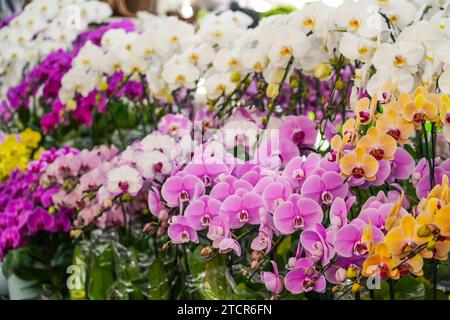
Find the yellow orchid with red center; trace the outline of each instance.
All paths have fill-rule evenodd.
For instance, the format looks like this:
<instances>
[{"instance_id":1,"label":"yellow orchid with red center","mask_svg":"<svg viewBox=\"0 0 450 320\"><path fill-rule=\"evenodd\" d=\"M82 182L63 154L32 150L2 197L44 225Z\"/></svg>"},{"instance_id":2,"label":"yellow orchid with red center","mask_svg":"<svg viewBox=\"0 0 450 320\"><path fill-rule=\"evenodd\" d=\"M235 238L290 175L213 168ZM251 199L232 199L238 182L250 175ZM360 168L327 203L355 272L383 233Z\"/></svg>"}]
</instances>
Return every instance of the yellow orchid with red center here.
<instances>
[{"instance_id":1,"label":"yellow orchid with red center","mask_svg":"<svg viewBox=\"0 0 450 320\"><path fill-rule=\"evenodd\" d=\"M354 145L356 142L358 138L360 123L359 119L350 118L343 124L342 129L342 134L344 137L348 135L349 135L349 140L348 138L347 144L349 144Z\"/></svg>"},{"instance_id":2,"label":"yellow orchid with red center","mask_svg":"<svg viewBox=\"0 0 450 320\"><path fill-rule=\"evenodd\" d=\"M440 101L441 103L439 109L439 114L441 122L442 122L443 134L445 138L449 143L450 141L450 99L448 95L442 94L440 97Z\"/></svg>"},{"instance_id":3,"label":"yellow orchid with red center","mask_svg":"<svg viewBox=\"0 0 450 320\"><path fill-rule=\"evenodd\" d=\"M378 243L375 248L374 252L364 261L363 266L362 274L367 277L379 274L382 280L383 279L389 278L394 279L399 279L400 275L398 268L395 268L397 265L393 259L388 246L384 243Z\"/></svg>"},{"instance_id":4,"label":"yellow orchid with red center","mask_svg":"<svg viewBox=\"0 0 450 320\"><path fill-rule=\"evenodd\" d=\"M397 149L397 143L395 139L391 136L381 131L375 127L371 127L367 132L368 133L358 141L357 146L361 148L366 152L373 156L377 160L392 160Z\"/></svg>"},{"instance_id":5,"label":"yellow orchid with red center","mask_svg":"<svg viewBox=\"0 0 450 320\"><path fill-rule=\"evenodd\" d=\"M399 225L391 229L387 234L384 241L391 251L392 255L399 257L401 260L406 259L412 259L417 253L413 251L421 245L427 242L433 238L432 234L419 236L419 230L421 226L417 223L412 215L406 214L401 220ZM413 263L422 264L422 255L421 257L413 261Z\"/></svg>"},{"instance_id":6,"label":"yellow orchid with red center","mask_svg":"<svg viewBox=\"0 0 450 320\"><path fill-rule=\"evenodd\" d=\"M351 136L351 133L349 133L345 134L342 139L340 135L334 135L330 142L331 152L331 157L330 161L335 161L339 162L340 158L342 157L345 146L347 145L349 140Z\"/></svg>"},{"instance_id":7,"label":"yellow orchid with red center","mask_svg":"<svg viewBox=\"0 0 450 320\"><path fill-rule=\"evenodd\" d=\"M366 152L362 148L358 147L356 149L346 154L341 158L340 163L341 174L346 178L351 177L358 179L365 179L371 181L375 180L375 176L378 171L379 167L379 163L373 156Z\"/></svg>"},{"instance_id":8,"label":"yellow orchid with red center","mask_svg":"<svg viewBox=\"0 0 450 320\"><path fill-rule=\"evenodd\" d=\"M384 111L382 115L378 117L376 124L376 128L381 132L383 132L389 135L395 139L398 143L403 144L408 143L408 140L414 131L414 127L413 123L406 121L403 117L399 112L401 109L401 103L397 101L390 103L384 107Z\"/></svg>"},{"instance_id":9,"label":"yellow orchid with red center","mask_svg":"<svg viewBox=\"0 0 450 320\"><path fill-rule=\"evenodd\" d=\"M386 231L390 231L391 229L400 225L400 222L404 215L408 213L404 210L402 206L404 199L404 194L403 191L399 199L395 202L388 215L386 218L384 228Z\"/></svg>"},{"instance_id":10,"label":"yellow orchid with red center","mask_svg":"<svg viewBox=\"0 0 450 320\"><path fill-rule=\"evenodd\" d=\"M415 96L414 99L404 104L402 110L403 114L403 118L407 121L413 123L416 129L420 130L422 126L426 120L434 121L438 113L438 109L435 103L430 100L428 100L424 94L420 93Z\"/></svg>"},{"instance_id":11,"label":"yellow orchid with red center","mask_svg":"<svg viewBox=\"0 0 450 320\"><path fill-rule=\"evenodd\" d=\"M377 96L376 94L372 97L371 101L369 98L365 97L359 100L358 101L355 106L355 110L354 110L357 118L362 125L367 125L371 123L374 118L374 115L375 109L377 105Z\"/></svg>"}]
</instances>

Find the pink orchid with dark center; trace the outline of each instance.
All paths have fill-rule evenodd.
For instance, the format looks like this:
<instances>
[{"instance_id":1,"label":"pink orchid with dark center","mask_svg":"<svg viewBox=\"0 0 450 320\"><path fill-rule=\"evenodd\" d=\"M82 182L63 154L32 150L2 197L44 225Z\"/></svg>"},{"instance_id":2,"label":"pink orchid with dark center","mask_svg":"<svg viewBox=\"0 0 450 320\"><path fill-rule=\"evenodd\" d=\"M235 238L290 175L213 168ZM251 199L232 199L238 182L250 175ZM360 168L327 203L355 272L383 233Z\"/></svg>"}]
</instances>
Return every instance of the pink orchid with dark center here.
<instances>
[{"instance_id":1,"label":"pink orchid with dark center","mask_svg":"<svg viewBox=\"0 0 450 320\"><path fill-rule=\"evenodd\" d=\"M316 223L313 228L303 231L300 236L300 241L303 247L306 251L308 257L315 261L321 261L323 266L324 265L328 264L335 255L335 251L329 240L325 229L320 223Z\"/></svg>"},{"instance_id":2,"label":"pink orchid with dark center","mask_svg":"<svg viewBox=\"0 0 450 320\"><path fill-rule=\"evenodd\" d=\"M252 191L248 192L242 189L240 189L234 194L227 197L223 202L221 208L221 214L228 216L229 220L229 225L231 229L236 229L240 228L246 224L258 224L260 221L259 212L261 208L264 208L264 202L262 198L256 193Z\"/></svg>"},{"instance_id":3,"label":"pink orchid with dark center","mask_svg":"<svg viewBox=\"0 0 450 320\"><path fill-rule=\"evenodd\" d=\"M323 216L322 207L314 201L308 198L301 198L299 195L293 194L287 201L279 205L276 209L273 216L274 224L277 230L286 235L291 234L298 230L306 230L312 227L317 223L321 223Z\"/></svg>"},{"instance_id":4,"label":"pink orchid with dark center","mask_svg":"<svg viewBox=\"0 0 450 320\"><path fill-rule=\"evenodd\" d=\"M344 182L342 176L335 172L326 172L320 175L314 174L307 178L303 184L301 188L301 194L305 197L312 199L320 204L331 205L334 199L338 197L345 198L348 193L348 184Z\"/></svg>"},{"instance_id":5,"label":"pink orchid with dark center","mask_svg":"<svg viewBox=\"0 0 450 320\"><path fill-rule=\"evenodd\" d=\"M204 184L198 177L184 172L180 172L176 175L171 177L166 180L162 187L161 192L162 197L166 200L168 206L173 207L177 207L192 200L195 196L196 197L203 195L205 190Z\"/></svg>"},{"instance_id":6,"label":"pink orchid with dark center","mask_svg":"<svg viewBox=\"0 0 450 320\"><path fill-rule=\"evenodd\" d=\"M189 242L198 243L199 239L197 233L193 227L191 227L187 218L182 216L176 216L172 217L173 221L170 225L167 232L169 237L173 243L178 244L187 243Z\"/></svg>"},{"instance_id":7,"label":"pink orchid with dark center","mask_svg":"<svg viewBox=\"0 0 450 320\"><path fill-rule=\"evenodd\" d=\"M364 227L367 225L364 221L359 219L354 219L352 223L344 226L336 232L333 243L335 249L338 254L343 257L364 256L368 254L368 249L369 249L365 243L361 241L362 236ZM377 243L383 240L384 236L383 232L374 226L372 226L373 241Z\"/></svg>"},{"instance_id":8,"label":"pink orchid with dark center","mask_svg":"<svg viewBox=\"0 0 450 320\"><path fill-rule=\"evenodd\" d=\"M284 282L286 289L290 292L294 294L298 294L311 291L320 292L324 292L326 288L326 281L324 276L319 274L316 268L313 260L306 258L302 258L297 261L295 268L288 272L285 277Z\"/></svg>"},{"instance_id":9,"label":"pink orchid with dark center","mask_svg":"<svg viewBox=\"0 0 450 320\"><path fill-rule=\"evenodd\" d=\"M320 166L321 158L319 154L312 153L305 159L302 157L296 157L290 160L283 171L283 175L289 178L291 184L294 189L301 188L304 182L311 174L314 170Z\"/></svg>"},{"instance_id":10,"label":"pink orchid with dark center","mask_svg":"<svg viewBox=\"0 0 450 320\"><path fill-rule=\"evenodd\" d=\"M213 218L219 215L220 208L222 204L221 202L209 196L204 195L198 199L193 201L189 204L185 210L184 214L187 219L192 227L196 230L201 230L207 228L211 222Z\"/></svg>"}]
</instances>

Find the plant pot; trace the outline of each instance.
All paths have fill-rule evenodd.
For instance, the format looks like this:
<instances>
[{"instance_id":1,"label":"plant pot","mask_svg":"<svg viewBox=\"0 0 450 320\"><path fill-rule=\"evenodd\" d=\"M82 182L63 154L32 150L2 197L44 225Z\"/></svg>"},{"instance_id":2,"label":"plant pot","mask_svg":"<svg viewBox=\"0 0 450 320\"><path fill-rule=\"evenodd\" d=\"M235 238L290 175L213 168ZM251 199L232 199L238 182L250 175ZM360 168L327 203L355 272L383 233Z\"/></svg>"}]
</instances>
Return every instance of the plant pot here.
<instances>
[{"instance_id":1,"label":"plant pot","mask_svg":"<svg viewBox=\"0 0 450 320\"><path fill-rule=\"evenodd\" d=\"M9 297L12 300L24 300L37 299L40 295L40 291L38 287L36 287L37 281L30 281L22 279L18 277L13 273L7 280L8 285Z\"/></svg>"},{"instance_id":2,"label":"plant pot","mask_svg":"<svg viewBox=\"0 0 450 320\"><path fill-rule=\"evenodd\" d=\"M0 295L5 296L9 295L8 294L8 287L7 280L4 276L2 270L2 264L4 264L0 262Z\"/></svg>"}]
</instances>

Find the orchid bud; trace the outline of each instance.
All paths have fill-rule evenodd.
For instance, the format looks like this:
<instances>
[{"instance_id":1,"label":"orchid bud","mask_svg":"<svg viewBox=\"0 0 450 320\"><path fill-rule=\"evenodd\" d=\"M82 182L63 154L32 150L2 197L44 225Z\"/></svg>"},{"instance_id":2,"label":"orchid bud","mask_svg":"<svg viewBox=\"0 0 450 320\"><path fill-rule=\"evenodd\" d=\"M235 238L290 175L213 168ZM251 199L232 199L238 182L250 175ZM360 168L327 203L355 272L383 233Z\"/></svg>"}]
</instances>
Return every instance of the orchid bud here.
<instances>
[{"instance_id":1,"label":"orchid bud","mask_svg":"<svg viewBox=\"0 0 450 320\"><path fill-rule=\"evenodd\" d=\"M231 81L234 83L236 83L240 81L241 79L241 74L238 72L233 72L231 75Z\"/></svg>"},{"instance_id":2,"label":"orchid bud","mask_svg":"<svg viewBox=\"0 0 450 320\"><path fill-rule=\"evenodd\" d=\"M344 87L344 83L343 81L339 79L339 81L338 79L335 83L335 88L338 90L342 90Z\"/></svg>"},{"instance_id":3,"label":"orchid bud","mask_svg":"<svg viewBox=\"0 0 450 320\"><path fill-rule=\"evenodd\" d=\"M433 239L429 241L427 245L427 249L431 251L435 249L436 247L436 241Z\"/></svg>"},{"instance_id":4,"label":"orchid bud","mask_svg":"<svg viewBox=\"0 0 450 320\"><path fill-rule=\"evenodd\" d=\"M164 235L166 230L165 228L161 226L162 227L159 227L156 233L158 237L160 237Z\"/></svg>"},{"instance_id":5,"label":"orchid bud","mask_svg":"<svg viewBox=\"0 0 450 320\"><path fill-rule=\"evenodd\" d=\"M258 261L254 260L253 260L251 264L251 269L255 270L259 268L260 267L260 263Z\"/></svg>"},{"instance_id":6,"label":"orchid bud","mask_svg":"<svg viewBox=\"0 0 450 320\"><path fill-rule=\"evenodd\" d=\"M345 281L347 275L347 271L345 270L346 269L340 268L336 271L335 276L336 280L341 283Z\"/></svg>"},{"instance_id":7,"label":"orchid bud","mask_svg":"<svg viewBox=\"0 0 450 320\"><path fill-rule=\"evenodd\" d=\"M256 261L260 259L261 257L261 251L252 251L251 256L252 260L256 260Z\"/></svg>"},{"instance_id":8,"label":"orchid bud","mask_svg":"<svg viewBox=\"0 0 450 320\"><path fill-rule=\"evenodd\" d=\"M210 257L213 252L213 248L210 246L206 246L208 247L204 247L201 251L200 254L202 257L206 259Z\"/></svg>"},{"instance_id":9,"label":"orchid bud","mask_svg":"<svg viewBox=\"0 0 450 320\"><path fill-rule=\"evenodd\" d=\"M266 93L267 97L272 98L272 99L276 97L279 93L279 85L275 83L271 83L267 86L266 91Z\"/></svg>"},{"instance_id":10,"label":"orchid bud","mask_svg":"<svg viewBox=\"0 0 450 320\"><path fill-rule=\"evenodd\" d=\"M319 79L321 80L325 80L330 76L331 72L331 67L327 64L322 63L317 66L314 71L314 76Z\"/></svg>"},{"instance_id":11,"label":"orchid bud","mask_svg":"<svg viewBox=\"0 0 450 320\"><path fill-rule=\"evenodd\" d=\"M268 121L269 121L267 117L265 115L263 118L262 116L261 122L264 127L266 127L268 125Z\"/></svg>"},{"instance_id":12,"label":"orchid bud","mask_svg":"<svg viewBox=\"0 0 450 320\"><path fill-rule=\"evenodd\" d=\"M356 278L358 275L358 270L354 267L350 267L347 269L346 276L349 280L350 279Z\"/></svg>"},{"instance_id":13,"label":"orchid bud","mask_svg":"<svg viewBox=\"0 0 450 320\"><path fill-rule=\"evenodd\" d=\"M162 247L162 251L165 252L167 252L170 248L171 241L167 241L169 242L164 243Z\"/></svg>"},{"instance_id":14,"label":"orchid bud","mask_svg":"<svg viewBox=\"0 0 450 320\"><path fill-rule=\"evenodd\" d=\"M49 207L48 212L51 216L52 215L56 212L56 208L54 206L50 206L52 207Z\"/></svg>"},{"instance_id":15,"label":"orchid bud","mask_svg":"<svg viewBox=\"0 0 450 320\"><path fill-rule=\"evenodd\" d=\"M242 274L244 277L248 277L249 275L249 271L248 270L244 268L243 270L242 268Z\"/></svg>"},{"instance_id":16,"label":"orchid bud","mask_svg":"<svg viewBox=\"0 0 450 320\"><path fill-rule=\"evenodd\" d=\"M151 223L148 223L144 226L143 231L146 234L148 234L154 231L155 231L156 227L157 227L157 223L153 222L149 222Z\"/></svg>"},{"instance_id":17,"label":"orchid bud","mask_svg":"<svg viewBox=\"0 0 450 320\"><path fill-rule=\"evenodd\" d=\"M428 225L423 225L425 226L420 227L417 234L418 234L419 237L428 237L432 234L432 230L431 229Z\"/></svg>"},{"instance_id":18,"label":"orchid bud","mask_svg":"<svg viewBox=\"0 0 450 320\"><path fill-rule=\"evenodd\" d=\"M80 237L82 233L82 230L77 229L73 229L70 231L70 235L71 237L76 239Z\"/></svg>"},{"instance_id":19,"label":"orchid bud","mask_svg":"<svg viewBox=\"0 0 450 320\"><path fill-rule=\"evenodd\" d=\"M360 286L359 283L354 283L352 286L351 291L353 294L357 294L360 290Z\"/></svg>"}]
</instances>

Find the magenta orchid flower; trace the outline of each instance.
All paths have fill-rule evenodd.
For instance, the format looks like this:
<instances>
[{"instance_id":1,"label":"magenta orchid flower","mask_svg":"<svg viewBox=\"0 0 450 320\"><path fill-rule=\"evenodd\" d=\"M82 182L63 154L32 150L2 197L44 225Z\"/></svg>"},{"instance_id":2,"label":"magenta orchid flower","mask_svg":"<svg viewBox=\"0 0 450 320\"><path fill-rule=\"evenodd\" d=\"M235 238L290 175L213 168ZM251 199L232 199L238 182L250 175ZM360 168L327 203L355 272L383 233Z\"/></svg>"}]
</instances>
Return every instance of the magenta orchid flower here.
<instances>
[{"instance_id":1,"label":"magenta orchid flower","mask_svg":"<svg viewBox=\"0 0 450 320\"><path fill-rule=\"evenodd\" d=\"M222 202L229 196L235 193L237 190L242 189L248 191L252 191L253 187L248 181L241 179L237 179L231 175L225 177L222 181L218 183L213 187L211 191L210 196Z\"/></svg>"},{"instance_id":2,"label":"magenta orchid flower","mask_svg":"<svg viewBox=\"0 0 450 320\"><path fill-rule=\"evenodd\" d=\"M308 198L301 198L297 195L292 195L289 200L279 205L274 212L274 224L277 230L278 230L285 235L291 234L298 230L306 230L312 227L317 223L321 223L323 216L322 209L318 203Z\"/></svg>"},{"instance_id":3,"label":"magenta orchid flower","mask_svg":"<svg viewBox=\"0 0 450 320\"><path fill-rule=\"evenodd\" d=\"M334 199L338 197L345 198L348 193L348 184L344 182L342 176L335 172L326 172L321 175L314 174L307 178L303 184L301 188L301 194L305 197L309 198L315 201L320 204L331 205Z\"/></svg>"},{"instance_id":4,"label":"magenta orchid flower","mask_svg":"<svg viewBox=\"0 0 450 320\"><path fill-rule=\"evenodd\" d=\"M189 221L185 217L181 216L172 217L173 222L170 225L168 229L168 235L172 242L176 244L180 244L189 242L198 243L199 239L197 233L194 228L189 225Z\"/></svg>"},{"instance_id":5,"label":"magenta orchid flower","mask_svg":"<svg viewBox=\"0 0 450 320\"><path fill-rule=\"evenodd\" d=\"M213 218L219 215L220 208L221 206L221 202L209 196L204 195L198 199L193 201L189 204L185 210L184 214L188 221L190 225L196 230L200 230L204 229L209 226Z\"/></svg>"},{"instance_id":6,"label":"magenta orchid flower","mask_svg":"<svg viewBox=\"0 0 450 320\"><path fill-rule=\"evenodd\" d=\"M258 224L260 221L259 212L261 208L264 208L264 201L257 193L253 192L248 192L240 188L236 194L228 196L223 202L221 208L221 214L228 216L229 220L229 225L231 229L236 229L240 228L246 224Z\"/></svg>"},{"instance_id":7,"label":"magenta orchid flower","mask_svg":"<svg viewBox=\"0 0 450 320\"><path fill-rule=\"evenodd\" d=\"M351 197L346 201L344 201L343 198L336 198L333 202L330 208L329 218L330 220L330 226L336 229L340 229L344 225L348 224L348 214L352 205L356 199L356 197Z\"/></svg>"},{"instance_id":8,"label":"magenta orchid flower","mask_svg":"<svg viewBox=\"0 0 450 320\"><path fill-rule=\"evenodd\" d=\"M228 171L228 167L224 164L222 160L217 157L207 157L202 155L193 159L184 169L183 171L191 174L201 179L204 183L206 187L211 187L216 181L216 179L219 175L224 174Z\"/></svg>"},{"instance_id":9,"label":"magenta orchid flower","mask_svg":"<svg viewBox=\"0 0 450 320\"><path fill-rule=\"evenodd\" d=\"M324 292L326 288L326 281L324 276L319 274L316 268L313 260L305 258L297 260L295 268L288 272L285 277L284 282L286 289L290 292L294 294L298 294L311 291L320 292Z\"/></svg>"},{"instance_id":10,"label":"magenta orchid flower","mask_svg":"<svg viewBox=\"0 0 450 320\"><path fill-rule=\"evenodd\" d=\"M166 180L162 187L161 192L162 197L166 200L168 206L173 207L177 207L184 203L189 201L204 194L205 188L203 182L197 177L191 174L180 172L176 175L171 177Z\"/></svg>"},{"instance_id":11,"label":"magenta orchid flower","mask_svg":"<svg viewBox=\"0 0 450 320\"><path fill-rule=\"evenodd\" d=\"M323 266L324 265L328 264L335 255L335 251L333 247L327 238L327 234L325 229L320 223L316 223L314 227L308 230L303 231L300 236L300 241L304 249L306 250L307 256L316 262L321 261Z\"/></svg>"},{"instance_id":12,"label":"magenta orchid flower","mask_svg":"<svg viewBox=\"0 0 450 320\"><path fill-rule=\"evenodd\" d=\"M265 285L267 290L274 293L275 294L280 294L283 288L283 277L279 275L278 267L275 261L270 261L272 265L274 272L264 271L260 274L261 279Z\"/></svg>"},{"instance_id":13,"label":"magenta orchid flower","mask_svg":"<svg viewBox=\"0 0 450 320\"><path fill-rule=\"evenodd\" d=\"M356 222L357 218L351 222L353 223L344 226L336 232L333 243L335 249L338 254L343 257L362 256L366 255L368 253L368 249L365 243L361 242L364 227L367 225L364 221ZM383 240L384 236L383 232L373 226L372 227L373 242L377 243Z\"/></svg>"},{"instance_id":14,"label":"magenta orchid flower","mask_svg":"<svg viewBox=\"0 0 450 320\"><path fill-rule=\"evenodd\" d=\"M260 180L256 185L254 189L258 194L260 194L265 202L269 212L274 212L277 206L287 200L292 193L292 189L290 184L288 180L284 177L279 177L275 178L267 176Z\"/></svg>"},{"instance_id":15,"label":"magenta orchid flower","mask_svg":"<svg viewBox=\"0 0 450 320\"><path fill-rule=\"evenodd\" d=\"M310 153L306 159L302 157L296 157L290 160L283 171L283 175L289 178L291 184L294 189L300 188L305 180L306 180L316 168L320 166L321 160L321 156L315 153Z\"/></svg>"},{"instance_id":16,"label":"magenta orchid flower","mask_svg":"<svg viewBox=\"0 0 450 320\"><path fill-rule=\"evenodd\" d=\"M209 225L207 236L209 239L213 241L213 246L217 248L221 240L225 238L229 238L231 234L229 224L229 219L227 216L223 216L219 215L219 216L214 217L210 224Z\"/></svg>"}]
</instances>

